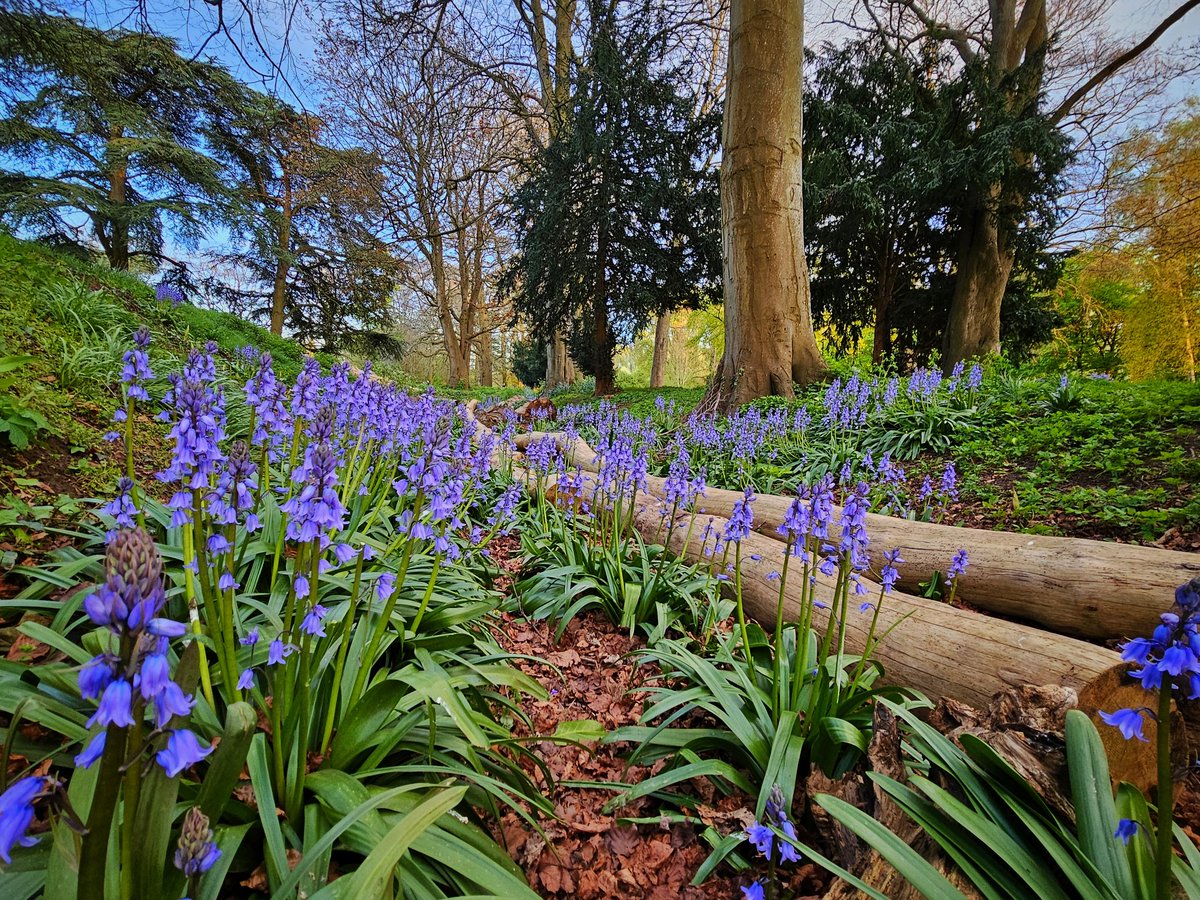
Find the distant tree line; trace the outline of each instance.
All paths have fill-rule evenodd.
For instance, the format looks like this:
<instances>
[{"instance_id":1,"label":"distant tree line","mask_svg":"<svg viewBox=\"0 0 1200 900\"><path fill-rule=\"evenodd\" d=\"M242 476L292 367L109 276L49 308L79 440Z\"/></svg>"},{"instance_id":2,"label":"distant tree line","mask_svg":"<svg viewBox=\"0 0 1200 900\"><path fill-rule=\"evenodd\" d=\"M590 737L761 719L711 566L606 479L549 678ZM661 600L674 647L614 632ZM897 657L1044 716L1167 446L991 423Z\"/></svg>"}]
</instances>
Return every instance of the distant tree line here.
<instances>
[{"instance_id":1,"label":"distant tree line","mask_svg":"<svg viewBox=\"0 0 1200 900\"><path fill-rule=\"evenodd\" d=\"M114 269L168 267L168 278L186 289L208 291L236 311L329 349L347 346L364 334L386 330L397 262L378 237L379 161L361 150L340 150L323 142L325 126L317 117L248 88L215 62L184 57L173 40L140 32L95 30L65 16L6 10L0 16L0 219L44 240L81 251L97 245ZM202 279L169 255L169 240L193 250L203 236L221 230L228 234L230 251L217 253L214 263L233 277Z\"/></svg>"}]
</instances>

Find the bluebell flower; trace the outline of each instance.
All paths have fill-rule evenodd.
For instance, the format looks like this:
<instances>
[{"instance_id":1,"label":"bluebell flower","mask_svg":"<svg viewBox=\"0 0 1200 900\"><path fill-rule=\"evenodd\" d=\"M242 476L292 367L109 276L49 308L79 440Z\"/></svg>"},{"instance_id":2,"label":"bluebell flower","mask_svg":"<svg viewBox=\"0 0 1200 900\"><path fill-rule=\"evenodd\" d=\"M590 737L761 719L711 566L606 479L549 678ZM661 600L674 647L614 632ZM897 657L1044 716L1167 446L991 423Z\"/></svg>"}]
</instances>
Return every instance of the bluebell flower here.
<instances>
[{"instance_id":1,"label":"bluebell flower","mask_svg":"<svg viewBox=\"0 0 1200 900\"><path fill-rule=\"evenodd\" d=\"M308 578L302 574L297 574L294 579L295 589L295 595L297 599L304 599L308 597L310 591L310 587Z\"/></svg>"},{"instance_id":2,"label":"bluebell flower","mask_svg":"<svg viewBox=\"0 0 1200 900\"><path fill-rule=\"evenodd\" d=\"M12 863L11 852L14 846L30 847L36 843L36 839L26 834L34 818L34 802L46 790L47 780L40 776L27 776L13 783L0 796L0 859L7 863Z\"/></svg>"},{"instance_id":3,"label":"bluebell flower","mask_svg":"<svg viewBox=\"0 0 1200 900\"><path fill-rule=\"evenodd\" d=\"M741 888L743 894L744 900L765 900L764 886L759 882L755 881L750 884Z\"/></svg>"},{"instance_id":4,"label":"bluebell flower","mask_svg":"<svg viewBox=\"0 0 1200 900\"><path fill-rule=\"evenodd\" d=\"M132 694L129 682L122 678L111 682L104 690L97 710L87 722L89 728L99 724L104 726L113 725L128 727L134 724L131 708Z\"/></svg>"},{"instance_id":5,"label":"bluebell flower","mask_svg":"<svg viewBox=\"0 0 1200 900\"><path fill-rule=\"evenodd\" d=\"M960 575L964 572L969 563L968 553L965 549L960 548L955 553L952 558L950 566L947 573L946 579L947 583L951 583Z\"/></svg>"},{"instance_id":6,"label":"bluebell flower","mask_svg":"<svg viewBox=\"0 0 1200 900\"><path fill-rule=\"evenodd\" d=\"M116 497L104 507L104 512L114 518L117 525L122 528L133 528L137 525L135 519L138 512L133 501L134 482L127 476L121 476L118 480Z\"/></svg>"},{"instance_id":7,"label":"bluebell flower","mask_svg":"<svg viewBox=\"0 0 1200 900\"><path fill-rule=\"evenodd\" d=\"M102 654L93 658L83 665L79 674L79 683L81 695L84 699L92 700L99 698L106 688L116 678L118 658L110 654Z\"/></svg>"},{"instance_id":8,"label":"bluebell flower","mask_svg":"<svg viewBox=\"0 0 1200 900\"><path fill-rule=\"evenodd\" d=\"M375 590L377 598L380 603L385 603L391 596L394 590L396 577L394 573L385 571L380 574L376 582Z\"/></svg>"},{"instance_id":9,"label":"bluebell flower","mask_svg":"<svg viewBox=\"0 0 1200 900\"><path fill-rule=\"evenodd\" d=\"M1117 827L1114 833L1114 837L1121 840L1124 845L1128 845L1130 839L1138 832L1139 826L1136 821L1129 819L1120 819Z\"/></svg>"},{"instance_id":10,"label":"bluebell flower","mask_svg":"<svg viewBox=\"0 0 1200 900\"><path fill-rule=\"evenodd\" d=\"M323 619L327 613L327 609L319 604L314 604L307 613L302 622L301 627L301 631L312 636L319 637L325 637L326 633L323 624Z\"/></svg>"},{"instance_id":11,"label":"bluebell flower","mask_svg":"<svg viewBox=\"0 0 1200 900\"><path fill-rule=\"evenodd\" d=\"M240 644L248 646L253 646L257 644L259 640L259 630L257 626L255 626L248 631L244 637L240 638Z\"/></svg>"},{"instance_id":12,"label":"bluebell flower","mask_svg":"<svg viewBox=\"0 0 1200 900\"><path fill-rule=\"evenodd\" d=\"M285 644L280 638L276 638L269 646L267 666L273 666L283 663L286 658L296 651L297 648L291 644Z\"/></svg>"},{"instance_id":13,"label":"bluebell flower","mask_svg":"<svg viewBox=\"0 0 1200 900\"><path fill-rule=\"evenodd\" d=\"M185 694L180 686L175 681L168 681L162 691L154 696L155 718L157 727L165 728L173 717L188 715L191 711L194 701L193 696Z\"/></svg>"},{"instance_id":14,"label":"bluebell flower","mask_svg":"<svg viewBox=\"0 0 1200 900\"><path fill-rule=\"evenodd\" d=\"M215 864L222 854L213 838L213 833L208 819L198 807L192 807L185 815L181 832L174 858L174 865L186 875L190 877L205 873Z\"/></svg>"},{"instance_id":15,"label":"bluebell flower","mask_svg":"<svg viewBox=\"0 0 1200 900\"><path fill-rule=\"evenodd\" d=\"M160 618L152 618L146 624L146 631L157 636L168 638L177 638L183 636L187 631L187 626L182 622L170 619Z\"/></svg>"},{"instance_id":16,"label":"bluebell flower","mask_svg":"<svg viewBox=\"0 0 1200 900\"><path fill-rule=\"evenodd\" d=\"M1101 711L1099 714L1102 720L1108 725L1119 728L1122 734L1126 740L1136 738L1142 741L1148 741L1143 732L1143 709L1119 709L1111 713Z\"/></svg>"},{"instance_id":17,"label":"bluebell flower","mask_svg":"<svg viewBox=\"0 0 1200 900\"><path fill-rule=\"evenodd\" d=\"M170 666L166 655L159 653L153 653L146 656L135 679L135 683L143 699L149 700L166 689L166 683L170 681Z\"/></svg>"},{"instance_id":18,"label":"bluebell flower","mask_svg":"<svg viewBox=\"0 0 1200 900\"><path fill-rule=\"evenodd\" d=\"M107 730L105 729L98 732L89 742L82 752L74 757L75 766L86 769L96 762L102 755L105 750Z\"/></svg>"},{"instance_id":19,"label":"bluebell flower","mask_svg":"<svg viewBox=\"0 0 1200 900\"><path fill-rule=\"evenodd\" d=\"M889 593L894 587L899 577L897 565L904 563L903 559L900 555L899 548L884 552L885 564L882 568L881 573L881 582L884 593Z\"/></svg>"},{"instance_id":20,"label":"bluebell flower","mask_svg":"<svg viewBox=\"0 0 1200 900\"><path fill-rule=\"evenodd\" d=\"M759 854L769 858L771 853L774 841L774 833L769 825L763 824L756 821L746 829L747 838Z\"/></svg>"},{"instance_id":21,"label":"bluebell flower","mask_svg":"<svg viewBox=\"0 0 1200 900\"><path fill-rule=\"evenodd\" d=\"M254 669L246 669L241 674L236 686L238 690L249 690L253 688L255 683L254 673Z\"/></svg>"},{"instance_id":22,"label":"bluebell flower","mask_svg":"<svg viewBox=\"0 0 1200 900\"><path fill-rule=\"evenodd\" d=\"M165 748L156 754L156 761L170 777L176 777L183 771L199 762L212 752L212 746L202 747L194 733L187 729L177 729L171 733Z\"/></svg>"}]
</instances>

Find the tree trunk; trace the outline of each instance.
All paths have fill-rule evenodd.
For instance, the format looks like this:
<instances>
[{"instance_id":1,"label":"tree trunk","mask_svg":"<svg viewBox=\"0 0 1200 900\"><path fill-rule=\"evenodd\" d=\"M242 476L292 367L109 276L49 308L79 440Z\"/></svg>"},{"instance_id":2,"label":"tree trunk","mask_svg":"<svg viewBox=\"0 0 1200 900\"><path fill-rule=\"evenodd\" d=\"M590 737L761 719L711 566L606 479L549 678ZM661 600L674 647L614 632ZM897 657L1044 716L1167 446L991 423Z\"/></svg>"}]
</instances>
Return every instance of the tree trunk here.
<instances>
[{"instance_id":1,"label":"tree trunk","mask_svg":"<svg viewBox=\"0 0 1200 900\"><path fill-rule=\"evenodd\" d=\"M657 318L651 370L649 384L650 388L661 388L664 384L664 378L671 333L671 311L663 311Z\"/></svg>"},{"instance_id":2,"label":"tree trunk","mask_svg":"<svg viewBox=\"0 0 1200 900\"><path fill-rule=\"evenodd\" d=\"M593 313L594 365L595 396L605 396L615 393L615 377L613 367L612 346L607 305L607 269L608 235L606 223L602 221L598 235L594 292L592 302Z\"/></svg>"},{"instance_id":3,"label":"tree trunk","mask_svg":"<svg viewBox=\"0 0 1200 900\"><path fill-rule=\"evenodd\" d=\"M995 214L985 205L980 205L969 214L969 220L963 223L954 293L943 345L943 367L947 373L959 362L1000 352L1000 310L1013 264L1013 253L999 226Z\"/></svg>"},{"instance_id":4,"label":"tree trunk","mask_svg":"<svg viewBox=\"0 0 1200 900\"><path fill-rule=\"evenodd\" d=\"M113 159L109 175L110 181L108 199L114 208L110 217L110 226L106 253L111 268L117 270L128 270L130 255L128 221L126 217L127 195L127 164L124 157L113 153L112 143L123 137L123 129L114 126L111 130L110 154Z\"/></svg>"},{"instance_id":5,"label":"tree trunk","mask_svg":"<svg viewBox=\"0 0 1200 900\"><path fill-rule=\"evenodd\" d=\"M564 339L560 333L556 331L546 347L547 359L547 369L543 389L548 392L560 386L574 382L575 378L575 372L574 365L567 351Z\"/></svg>"},{"instance_id":6,"label":"tree trunk","mask_svg":"<svg viewBox=\"0 0 1200 900\"><path fill-rule=\"evenodd\" d=\"M490 332L478 336L475 342L477 382L481 387L492 387L494 378L493 367L493 353L492 336Z\"/></svg>"},{"instance_id":7,"label":"tree trunk","mask_svg":"<svg viewBox=\"0 0 1200 900\"><path fill-rule=\"evenodd\" d=\"M801 120L803 45L803 3L792 0L732 0L721 178L726 350L709 392L708 403L725 412L762 395L794 396L793 382L804 385L820 379L826 371L813 332L808 273L803 247Z\"/></svg>"},{"instance_id":8,"label":"tree trunk","mask_svg":"<svg viewBox=\"0 0 1200 900\"><path fill-rule=\"evenodd\" d=\"M290 251L291 212L290 207L290 190L285 188L283 207L284 214L282 218L278 239L276 269L272 289L270 328L271 332L278 336L282 335L285 313L286 287L290 266L287 257Z\"/></svg>"}]
</instances>

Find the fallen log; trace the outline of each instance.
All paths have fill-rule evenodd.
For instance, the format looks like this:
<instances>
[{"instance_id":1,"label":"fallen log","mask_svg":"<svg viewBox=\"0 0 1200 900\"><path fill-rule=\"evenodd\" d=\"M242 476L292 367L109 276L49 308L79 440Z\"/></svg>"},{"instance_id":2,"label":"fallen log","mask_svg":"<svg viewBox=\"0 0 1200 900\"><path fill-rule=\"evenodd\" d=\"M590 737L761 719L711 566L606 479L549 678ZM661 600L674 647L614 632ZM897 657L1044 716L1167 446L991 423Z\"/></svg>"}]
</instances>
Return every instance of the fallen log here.
<instances>
[{"instance_id":1,"label":"fallen log","mask_svg":"<svg viewBox=\"0 0 1200 900\"><path fill-rule=\"evenodd\" d=\"M1173 603L1175 587L1200 574L1200 554L1092 540L972 529L869 514L866 523L872 569L882 568L884 551L899 548L906 564L900 567L899 587L912 591L935 571L946 571L953 553L960 548L967 551L970 562L956 589L959 597L982 609L1031 621L1063 634L1103 640L1149 634ZM755 531L774 538L793 500L771 495L758 495L753 504ZM710 487L697 504L704 512L728 516L743 493ZM663 478L647 478L650 492L662 497Z\"/></svg>"},{"instance_id":2,"label":"fallen log","mask_svg":"<svg viewBox=\"0 0 1200 900\"><path fill-rule=\"evenodd\" d=\"M1112 542L964 528L871 514L867 518L871 566L876 572L882 568L884 551L899 548L906 564L900 567L899 587L912 592L935 571L945 571L955 550L966 549L971 565L958 581L957 596L979 608L1038 624L1059 633L1097 640L1112 640L1150 633L1173 602L1175 587L1200 574L1200 554ZM755 531L775 538L793 498L758 494L753 505ZM595 471L595 451L580 438L570 442L562 431L518 436L519 449L535 439L556 439L568 459L585 470ZM743 492L710 487L698 503L701 512L727 517ZM664 497L664 478L648 476L648 492Z\"/></svg>"},{"instance_id":3,"label":"fallen log","mask_svg":"<svg viewBox=\"0 0 1200 900\"><path fill-rule=\"evenodd\" d=\"M896 627L875 649L874 656L884 666L886 683L911 687L935 698L944 696L983 708L998 691L1020 685L1059 685L1079 692L1120 662L1118 653L1093 644L894 590L883 598L877 628L879 632ZM776 575L782 566L784 546L777 541L754 532L741 541L741 584L745 612L767 628L773 629L781 584ZM859 614L853 602L846 621L847 649L854 654L864 650L872 613ZM708 562L696 537L685 545L687 528L675 527L671 532L668 549L691 562ZM635 514L635 527L650 540L658 533L661 516L657 504L646 504ZM784 612L787 622L800 617L800 576L790 576L784 588ZM831 600L834 580L817 574L818 599ZM817 609L814 626L822 630L828 626L830 611ZM879 598L880 587L862 578L873 603ZM723 529L727 520L716 516L713 528Z\"/></svg>"}]
</instances>

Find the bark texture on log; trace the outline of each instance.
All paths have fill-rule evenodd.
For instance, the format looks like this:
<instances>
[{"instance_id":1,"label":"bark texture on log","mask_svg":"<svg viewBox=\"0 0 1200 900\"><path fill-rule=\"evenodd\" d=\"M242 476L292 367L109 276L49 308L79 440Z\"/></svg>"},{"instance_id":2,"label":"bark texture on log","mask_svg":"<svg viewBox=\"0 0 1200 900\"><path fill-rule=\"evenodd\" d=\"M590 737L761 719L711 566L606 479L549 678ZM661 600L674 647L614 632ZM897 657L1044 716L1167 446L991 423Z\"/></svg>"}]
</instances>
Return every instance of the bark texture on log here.
<instances>
[{"instance_id":1,"label":"bark texture on log","mask_svg":"<svg viewBox=\"0 0 1200 900\"><path fill-rule=\"evenodd\" d=\"M1200 574L1200 554L1092 540L972 529L869 514L867 520L871 566L877 571L883 566L883 551L900 548L903 560L898 586L912 591L934 571L946 571L953 553L960 548L967 550L971 564L959 580L957 596L982 609L1034 622L1060 633L1101 640L1149 634L1174 602L1174 588ZM753 503L755 530L774 538L791 504L791 498L760 494ZM728 516L742 492L709 488L697 504L706 512ZM650 492L662 495L663 479L647 478Z\"/></svg>"},{"instance_id":2,"label":"bark texture on log","mask_svg":"<svg viewBox=\"0 0 1200 900\"><path fill-rule=\"evenodd\" d=\"M1119 661L1118 653L1083 641L950 606L944 603L895 591L883 598L877 627L880 632L895 628L874 652L884 669L886 683L911 687L933 697L945 696L984 708L997 692L1019 685L1058 685L1081 691ZM784 546L779 542L753 532L741 544L741 577L743 601L747 614L767 627L773 627L780 591L779 579L772 577L782 566ZM871 620L871 613L859 614L853 601L846 623L848 653L862 652ZM696 537L685 547L686 528L674 528L668 549L691 562L707 562ZM634 518L637 529L653 540L660 520L659 503L646 503ZM800 577L790 577L784 593L784 614L788 622L799 618ZM834 580L818 574L818 599L830 601ZM829 610L815 610L814 627L824 630L829 620ZM863 578L873 603L879 596L879 587ZM722 529L727 520L716 516L713 528Z\"/></svg>"},{"instance_id":3,"label":"bark texture on log","mask_svg":"<svg viewBox=\"0 0 1200 900\"><path fill-rule=\"evenodd\" d=\"M957 596L984 610L1033 622L1059 633L1097 640L1112 640L1150 633L1173 603L1175 587L1200 574L1200 554L1104 541L972 529L871 514L867 516L871 565L877 572L883 567L883 552L898 547L905 562L900 568L899 588L913 591L935 571L946 571L953 553L960 548L967 550L971 564L959 580ZM785 496L758 495L753 504L754 530L774 540L793 499ZM727 517L744 493L710 487L697 504L704 513ZM588 471L595 471L595 452L580 438L569 444L563 432L533 436L557 440L570 461ZM647 476L648 492L663 497L665 479Z\"/></svg>"}]
</instances>

